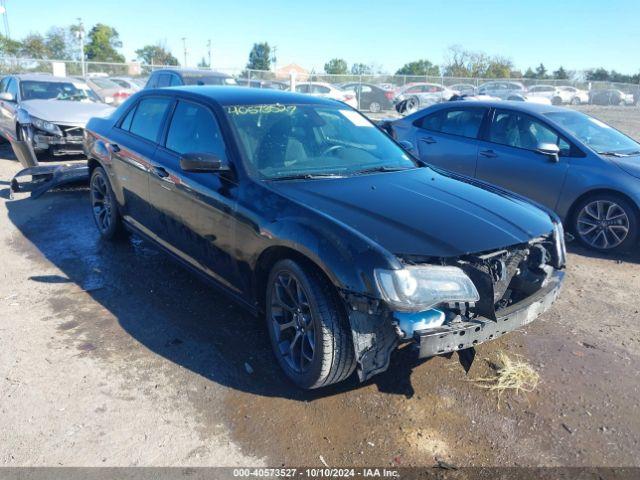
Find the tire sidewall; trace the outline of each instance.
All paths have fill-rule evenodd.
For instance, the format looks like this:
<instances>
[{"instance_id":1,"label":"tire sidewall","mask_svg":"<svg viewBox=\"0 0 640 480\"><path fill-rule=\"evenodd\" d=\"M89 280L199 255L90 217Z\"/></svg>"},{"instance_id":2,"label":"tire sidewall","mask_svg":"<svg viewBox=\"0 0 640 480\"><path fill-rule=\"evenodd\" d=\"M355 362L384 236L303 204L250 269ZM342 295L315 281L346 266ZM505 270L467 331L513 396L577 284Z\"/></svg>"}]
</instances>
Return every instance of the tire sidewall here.
<instances>
[{"instance_id":1,"label":"tire sidewall","mask_svg":"<svg viewBox=\"0 0 640 480\"><path fill-rule=\"evenodd\" d=\"M373 101L369 106L369 108L370 112L375 113L377 113L381 111L381 104L377 102Z\"/></svg>"},{"instance_id":2,"label":"tire sidewall","mask_svg":"<svg viewBox=\"0 0 640 480\"><path fill-rule=\"evenodd\" d=\"M605 253L619 252L628 250L636 245L638 237L638 228L639 224L638 211L629 201L624 198L614 194L597 194L589 197L581 201L576 208L571 223L572 230L579 242L585 247L589 249ZM580 213L586 205L598 200L602 200L616 203L623 208L629 220L629 233L626 238L621 244L614 248L608 249L603 249L591 246L578 234L577 222Z\"/></svg>"},{"instance_id":3,"label":"tire sidewall","mask_svg":"<svg viewBox=\"0 0 640 480\"><path fill-rule=\"evenodd\" d=\"M116 199L110 184L109 179L105 171L102 167L96 167L92 172L90 180L90 195L92 214L93 219L100 234L100 236L106 239L112 239L117 236L119 229L119 216ZM98 221L93 211L93 184L97 176L102 176L106 186L106 195L108 195L111 203L110 223L108 229L104 230L99 226Z\"/></svg>"},{"instance_id":4,"label":"tire sidewall","mask_svg":"<svg viewBox=\"0 0 640 480\"><path fill-rule=\"evenodd\" d=\"M324 349L324 326L319 312L318 301L314 293L315 290L311 284L314 280L310 279L308 274L295 262L291 260L280 260L273 268L268 278L265 311L265 317L273 350L279 364L289 379L302 388L308 389L315 385L322 373L325 354ZM306 372L300 373L293 371L279 352L271 319L271 299L274 291L273 284L278 275L284 272L292 274L300 284L308 299L310 306L315 335L314 357L310 368Z\"/></svg>"}]
</instances>

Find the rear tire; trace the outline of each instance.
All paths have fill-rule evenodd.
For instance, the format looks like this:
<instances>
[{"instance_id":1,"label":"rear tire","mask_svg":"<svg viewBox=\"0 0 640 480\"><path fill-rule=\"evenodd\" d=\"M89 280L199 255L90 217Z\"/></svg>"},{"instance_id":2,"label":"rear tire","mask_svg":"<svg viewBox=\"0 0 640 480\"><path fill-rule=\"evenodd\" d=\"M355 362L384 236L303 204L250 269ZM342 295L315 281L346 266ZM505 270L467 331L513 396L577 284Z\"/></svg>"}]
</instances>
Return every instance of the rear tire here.
<instances>
[{"instance_id":1,"label":"rear tire","mask_svg":"<svg viewBox=\"0 0 640 480\"><path fill-rule=\"evenodd\" d=\"M587 247L602 252L619 252L628 250L635 245L638 237L638 226L639 226L637 209L624 198L614 194L603 193L591 196L583 200L576 206L572 221L572 228L579 241Z\"/></svg>"},{"instance_id":2,"label":"rear tire","mask_svg":"<svg viewBox=\"0 0 640 480\"><path fill-rule=\"evenodd\" d=\"M371 102L371 103L369 106L369 111L372 113L377 113L381 111L381 107L380 103L376 102Z\"/></svg>"},{"instance_id":3,"label":"rear tire","mask_svg":"<svg viewBox=\"0 0 640 480\"><path fill-rule=\"evenodd\" d=\"M355 368L356 363L350 325L347 316L331 284L313 267L300 264L290 259L284 259L275 264L268 278L266 294L266 321L274 353L286 376L298 386L304 389L314 389L343 381L351 375Z\"/></svg>"},{"instance_id":4,"label":"rear tire","mask_svg":"<svg viewBox=\"0 0 640 480\"><path fill-rule=\"evenodd\" d=\"M90 183L90 195L93 217L101 237L107 240L116 240L124 237L125 232L115 196L106 173L102 167L96 167L91 174Z\"/></svg>"}]
</instances>

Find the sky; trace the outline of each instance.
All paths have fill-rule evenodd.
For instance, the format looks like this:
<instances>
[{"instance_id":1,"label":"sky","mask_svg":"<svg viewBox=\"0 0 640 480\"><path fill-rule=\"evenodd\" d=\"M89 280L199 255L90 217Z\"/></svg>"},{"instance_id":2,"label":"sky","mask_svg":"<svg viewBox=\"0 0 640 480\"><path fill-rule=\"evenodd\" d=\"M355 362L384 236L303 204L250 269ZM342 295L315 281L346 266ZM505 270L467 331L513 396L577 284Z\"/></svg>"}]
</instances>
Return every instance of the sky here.
<instances>
[{"instance_id":1,"label":"sky","mask_svg":"<svg viewBox=\"0 0 640 480\"><path fill-rule=\"evenodd\" d=\"M164 43L183 64L183 37L187 37L187 66L195 66L207 52L207 40L211 39L213 68L244 68L253 43L265 41L277 47L278 67L295 62L306 68L322 71L325 62L334 57L344 58L348 63L377 64L383 71L393 73L406 62L426 58L437 64L441 63L449 46L460 45L465 48L509 57L522 72L543 62L550 72L561 65L566 69L581 70L600 66L631 74L640 71L640 0L526 0L443 1L439 0L313 0L245 0L209 1L187 0L177 1L151 0L103 1L89 0L6 0L11 37L19 39L32 32L44 33L52 26L66 26L82 18L87 28L100 21L116 28L123 44L122 52L128 61L135 58L135 50L147 44Z\"/></svg>"}]
</instances>

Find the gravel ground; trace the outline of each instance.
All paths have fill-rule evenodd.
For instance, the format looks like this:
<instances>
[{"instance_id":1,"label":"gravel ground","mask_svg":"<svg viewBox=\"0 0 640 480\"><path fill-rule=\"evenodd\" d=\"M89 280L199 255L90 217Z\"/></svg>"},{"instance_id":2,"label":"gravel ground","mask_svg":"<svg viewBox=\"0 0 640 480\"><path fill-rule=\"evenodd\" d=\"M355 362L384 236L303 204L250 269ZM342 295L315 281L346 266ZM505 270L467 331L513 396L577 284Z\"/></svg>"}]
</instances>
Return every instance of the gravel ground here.
<instances>
[{"instance_id":1,"label":"gravel ground","mask_svg":"<svg viewBox=\"0 0 640 480\"><path fill-rule=\"evenodd\" d=\"M398 465L433 465L439 458L456 465L603 466L640 466L640 317L637 293L640 289L640 255L605 257L571 246L566 287L554 308L526 328L479 347L476 362L466 376L456 356L417 361L408 348L395 353L389 371L360 386L354 381L313 393L298 392L283 379L271 355L263 325L138 239L115 245L100 241L92 222L86 190L54 192L34 201L25 199L8 200L8 182L19 166L6 144L0 147L0 328L0 466L253 465ZM520 356L538 371L542 381L533 393L501 395L480 388L471 380L489 374L488 363L501 351ZM640 108L582 108L640 139Z\"/></svg>"}]
</instances>

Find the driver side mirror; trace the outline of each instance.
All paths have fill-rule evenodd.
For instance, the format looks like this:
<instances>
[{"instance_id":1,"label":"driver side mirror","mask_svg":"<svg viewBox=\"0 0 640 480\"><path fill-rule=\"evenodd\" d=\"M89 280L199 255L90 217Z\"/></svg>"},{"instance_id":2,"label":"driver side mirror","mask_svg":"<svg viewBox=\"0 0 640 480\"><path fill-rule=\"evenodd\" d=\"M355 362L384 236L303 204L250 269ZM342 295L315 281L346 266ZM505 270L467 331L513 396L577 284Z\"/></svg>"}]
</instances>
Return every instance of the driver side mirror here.
<instances>
[{"instance_id":1,"label":"driver side mirror","mask_svg":"<svg viewBox=\"0 0 640 480\"><path fill-rule=\"evenodd\" d=\"M555 162L559 162L559 156L560 150L558 145L550 143L542 143L538 145L537 150L540 153L547 156L551 160Z\"/></svg>"},{"instance_id":2,"label":"driver side mirror","mask_svg":"<svg viewBox=\"0 0 640 480\"><path fill-rule=\"evenodd\" d=\"M15 102L16 100L15 96L12 93L8 92L4 92L0 93L0 100L4 100L10 102Z\"/></svg>"},{"instance_id":3,"label":"driver side mirror","mask_svg":"<svg viewBox=\"0 0 640 480\"><path fill-rule=\"evenodd\" d=\"M180 158L180 166L182 170L189 172L203 173L208 172L228 172L230 168L228 161L210 153L185 153Z\"/></svg>"}]
</instances>

